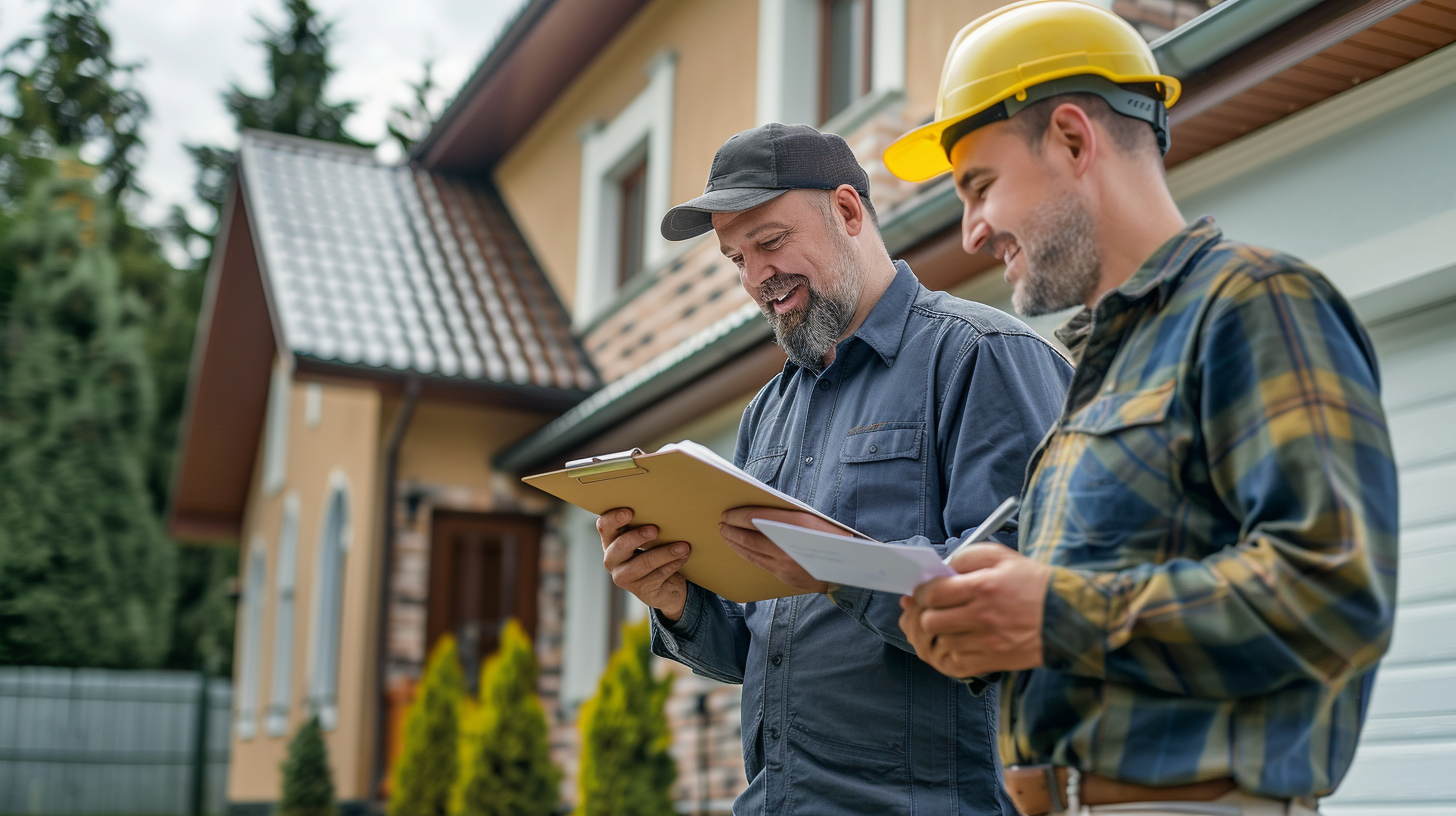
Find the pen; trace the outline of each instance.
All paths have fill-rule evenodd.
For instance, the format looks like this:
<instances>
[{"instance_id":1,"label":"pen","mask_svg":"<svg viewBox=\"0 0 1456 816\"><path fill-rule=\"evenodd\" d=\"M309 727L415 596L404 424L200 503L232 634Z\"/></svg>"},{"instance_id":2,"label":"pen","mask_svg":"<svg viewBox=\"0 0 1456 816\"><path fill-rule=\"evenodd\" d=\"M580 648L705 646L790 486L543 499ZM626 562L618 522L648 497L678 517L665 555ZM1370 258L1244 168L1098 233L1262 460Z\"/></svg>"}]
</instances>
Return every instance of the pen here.
<instances>
[{"instance_id":1,"label":"pen","mask_svg":"<svg viewBox=\"0 0 1456 816\"><path fill-rule=\"evenodd\" d=\"M1019 509L1019 500L1017 496L1011 496L1004 501L953 551L943 559L947 565L958 554L973 544L986 540L995 532L1001 529Z\"/></svg>"}]
</instances>

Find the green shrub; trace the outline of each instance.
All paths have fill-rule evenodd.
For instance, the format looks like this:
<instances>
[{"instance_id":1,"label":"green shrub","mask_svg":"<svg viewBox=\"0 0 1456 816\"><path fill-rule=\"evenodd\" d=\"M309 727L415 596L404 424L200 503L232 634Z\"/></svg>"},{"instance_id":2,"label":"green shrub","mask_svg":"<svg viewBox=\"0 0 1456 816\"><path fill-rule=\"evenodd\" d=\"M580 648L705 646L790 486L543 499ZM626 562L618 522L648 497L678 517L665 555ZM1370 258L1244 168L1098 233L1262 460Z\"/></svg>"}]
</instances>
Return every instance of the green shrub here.
<instances>
[{"instance_id":1,"label":"green shrub","mask_svg":"<svg viewBox=\"0 0 1456 816\"><path fill-rule=\"evenodd\" d=\"M516 621L510 620L503 631L500 648L485 664L481 676L479 703L465 731L462 772L452 800L452 811L459 816L551 816L559 800L560 771L550 761L549 731L544 708L535 693L536 668L530 639Z\"/></svg>"},{"instance_id":2,"label":"green shrub","mask_svg":"<svg viewBox=\"0 0 1456 816\"><path fill-rule=\"evenodd\" d=\"M282 771L282 794L279 806L279 816L336 816L335 791L325 743L322 737L318 716L313 716L301 727L290 743L287 757L280 766Z\"/></svg>"},{"instance_id":3,"label":"green shrub","mask_svg":"<svg viewBox=\"0 0 1456 816\"><path fill-rule=\"evenodd\" d=\"M664 707L672 685L671 674L659 679L653 678L649 623L645 621L623 627L623 645L611 658L594 697L583 705L580 718L581 750L576 816L674 816L671 787L677 774L669 749L671 738Z\"/></svg>"},{"instance_id":4,"label":"green shrub","mask_svg":"<svg viewBox=\"0 0 1456 816\"><path fill-rule=\"evenodd\" d=\"M444 816L458 770L458 739L461 702L464 695L463 681L454 638L446 634L432 649L419 690L406 715L404 742L394 776L388 813L392 816Z\"/></svg>"}]
</instances>

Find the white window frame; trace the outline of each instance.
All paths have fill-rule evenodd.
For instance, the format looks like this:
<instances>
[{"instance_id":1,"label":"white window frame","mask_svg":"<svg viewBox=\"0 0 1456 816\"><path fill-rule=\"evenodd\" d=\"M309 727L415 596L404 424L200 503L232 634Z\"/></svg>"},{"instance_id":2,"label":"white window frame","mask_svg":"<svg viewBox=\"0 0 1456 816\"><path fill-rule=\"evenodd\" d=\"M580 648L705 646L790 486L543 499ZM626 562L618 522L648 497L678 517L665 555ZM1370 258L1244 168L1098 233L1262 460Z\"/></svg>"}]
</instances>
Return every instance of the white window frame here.
<instances>
[{"instance_id":1,"label":"white window frame","mask_svg":"<svg viewBox=\"0 0 1456 816\"><path fill-rule=\"evenodd\" d=\"M869 92L825 122L819 122L821 71L821 0L759 0L759 17L756 113L757 123L809 124L825 131L846 135L904 96L906 55L906 0L871 0L871 80Z\"/></svg>"},{"instance_id":2,"label":"white window frame","mask_svg":"<svg viewBox=\"0 0 1456 816\"><path fill-rule=\"evenodd\" d=\"M286 480L293 366L291 355L280 355L275 362L270 380L264 438L263 489L266 495L274 495L282 489Z\"/></svg>"},{"instance_id":3,"label":"white window frame","mask_svg":"<svg viewBox=\"0 0 1456 816\"><path fill-rule=\"evenodd\" d=\"M336 471L330 474L329 486L324 503L315 562L316 567L312 590L310 644L308 654L308 701L310 711L318 716L323 730L333 730L337 723L337 705L340 646L342 642L343 608L346 598L347 553L350 548L352 503L350 486L342 473ZM336 498L342 501L342 515L337 522L337 536L331 540L330 534L334 521L333 509ZM333 574L329 572L331 544L338 551Z\"/></svg>"},{"instance_id":4,"label":"white window frame","mask_svg":"<svg viewBox=\"0 0 1456 816\"><path fill-rule=\"evenodd\" d=\"M299 498L296 491L290 491L284 498L276 561L273 601L274 606L273 653L268 706L265 717L265 733L269 736L282 736L288 732L288 722L291 711L292 679L292 665L296 609L297 544L299 520Z\"/></svg>"},{"instance_id":5,"label":"white window frame","mask_svg":"<svg viewBox=\"0 0 1456 816\"><path fill-rule=\"evenodd\" d=\"M240 640L237 671L238 679L238 703L235 727L238 740L251 740L257 733L258 718L262 628L266 589L266 544L261 535L255 534L251 539L244 571Z\"/></svg>"},{"instance_id":6,"label":"white window frame","mask_svg":"<svg viewBox=\"0 0 1456 816\"><path fill-rule=\"evenodd\" d=\"M657 224L670 205L672 130L677 54L664 50L647 64L648 86L609 123L591 122L582 130L582 168L576 289L574 301L574 325L581 329L606 308L618 292L621 218L620 179L646 158L643 252L644 269L655 269L666 261L671 247L661 236Z\"/></svg>"}]
</instances>

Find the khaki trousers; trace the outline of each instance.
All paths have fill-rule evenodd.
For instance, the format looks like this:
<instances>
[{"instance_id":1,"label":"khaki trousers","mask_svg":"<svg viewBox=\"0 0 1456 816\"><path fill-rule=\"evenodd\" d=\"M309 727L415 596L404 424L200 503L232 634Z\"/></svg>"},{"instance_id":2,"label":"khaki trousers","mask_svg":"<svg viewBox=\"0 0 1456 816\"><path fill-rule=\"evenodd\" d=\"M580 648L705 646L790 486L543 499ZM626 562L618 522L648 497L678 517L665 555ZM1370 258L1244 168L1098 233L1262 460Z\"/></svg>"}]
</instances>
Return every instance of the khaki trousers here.
<instances>
[{"instance_id":1,"label":"khaki trousers","mask_svg":"<svg viewBox=\"0 0 1456 816\"><path fill-rule=\"evenodd\" d=\"M1147 802L1084 806L1078 812L1078 816L1319 816L1318 811L1296 802L1290 802L1255 796L1241 791L1233 791L1215 800L1207 802Z\"/></svg>"}]
</instances>

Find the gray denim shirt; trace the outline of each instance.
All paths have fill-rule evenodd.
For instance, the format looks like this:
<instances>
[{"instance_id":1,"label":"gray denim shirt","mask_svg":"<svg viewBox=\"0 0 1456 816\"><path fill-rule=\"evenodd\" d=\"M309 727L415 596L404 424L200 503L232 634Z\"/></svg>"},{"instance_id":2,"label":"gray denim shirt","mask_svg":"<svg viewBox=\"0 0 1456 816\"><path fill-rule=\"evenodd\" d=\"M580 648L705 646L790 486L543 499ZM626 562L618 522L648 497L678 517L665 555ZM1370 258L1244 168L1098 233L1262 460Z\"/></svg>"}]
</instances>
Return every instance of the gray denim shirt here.
<instances>
[{"instance_id":1,"label":"gray denim shirt","mask_svg":"<svg viewBox=\"0 0 1456 816\"><path fill-rule=\"evenodd\" d=\"M1019 493L1028 456L1057 417L1073 370L1057 351L1020 321L995 309L925 289L902 261L895 278L854 335L839 344L834 362L819 375L789 363L749 404L740 427L734 461L758 479L879 540L949 551L1007 496ZM690 583L684 614L675 624L653 613L653 651L718 681L743 684L742 733L748 788L734 804L734 814L1015 814L1001 787L996 744L996 694L976 697L917 658L898 627L898 596L846 586L826 595L806 595L738 605Z\"/></svg>"}]
</instances>

